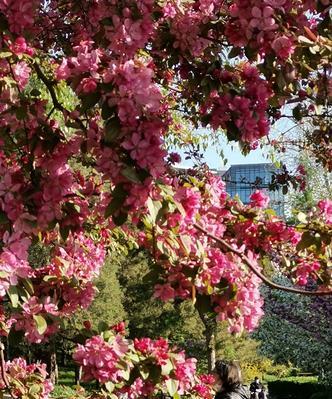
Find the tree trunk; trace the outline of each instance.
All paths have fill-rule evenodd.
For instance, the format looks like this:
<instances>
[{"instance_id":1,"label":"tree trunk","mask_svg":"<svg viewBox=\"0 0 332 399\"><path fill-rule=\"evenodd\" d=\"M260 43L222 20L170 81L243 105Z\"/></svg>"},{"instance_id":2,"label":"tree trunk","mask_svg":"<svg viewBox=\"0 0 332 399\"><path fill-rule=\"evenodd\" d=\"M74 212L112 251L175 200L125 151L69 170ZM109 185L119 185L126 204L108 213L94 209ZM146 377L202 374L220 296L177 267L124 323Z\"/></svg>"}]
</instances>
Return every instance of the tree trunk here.
<instances>
[{"instance_id":1,"label":"tree trunk","mask_svg":"<svg viewBox=\"0 0 332 399\"><path fill-rule=\"evenodd\" d=\"M58 372L57 357L56 353L55 344L53 341L50 345L49 362L49 377L52 383L55 384L58 382Z\"/></svg>"},{"instance_id":2,"label":"tree trunk","mask_svg":"<svg viewBox=\"0 0 332 399\"><path fill-rule=\"evenodd\" d=\"M75 385L80 385L80 381L82 376L82 367L80 367L76 365L75 366Z\"/></svg>"},{"instance_id":3,"label":"tree trunk","mask_svg":"<svg viewBox=\"0 0 332 399\"><path fill-rule=\"evenodd\" d=\"M208 372L210 373L214 368L216 359L215 346L215 325L211 325L211 323L209 323L209 324L205 326L205 333L204 331L205 336L207 352L208 364Z\"/></svg>"},{"instance_id":4,"label":"tree trunk","mask_svg":"<svg viewBox=\"0 0 332 399\"><path fill-rule=\"evenodd\" d=\"M216 359L215 342L216 321L214 317L212 319L203 312L198 308L198 312L201 319L205 327L205 331L204 331L206 346L208 366L208 372L210 373L214 368Z\"/></svg>"}]
</instances>

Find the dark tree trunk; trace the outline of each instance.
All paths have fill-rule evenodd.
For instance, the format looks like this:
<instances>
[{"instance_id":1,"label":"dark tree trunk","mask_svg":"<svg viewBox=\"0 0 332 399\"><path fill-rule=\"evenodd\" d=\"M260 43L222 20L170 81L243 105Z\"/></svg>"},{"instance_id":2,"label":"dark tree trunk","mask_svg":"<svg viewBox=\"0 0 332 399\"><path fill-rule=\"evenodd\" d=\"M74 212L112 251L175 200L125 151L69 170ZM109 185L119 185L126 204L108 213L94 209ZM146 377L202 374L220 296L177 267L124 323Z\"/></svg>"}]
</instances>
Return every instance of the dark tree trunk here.
<instances>
[{"instance_id":1,"label":"dark tree trunk","mask_svg":"<svg viewBox=\"0 0 332 399\"><path fill-rule=\"evenodd\" d=\"M204 331L206 346L208 366L208 372L210 373L214 368L215 362L216 360L215 341L216 322L215 317L212 317L208 315L202 311L198 308L197 309L200 317L205 327L205 331Z\"/></svg>"},{"instance_id":2,"label":"dark tree trunk","mask_svg":"<svg viewBox=\"0 0 332 399\"><path fill-rule=\"evenodd\" d=\"M49 371L48 369L49 375L49 377L52 383L55 384L58 382L58 370L57 357L55 345L55 342L51 342L50 345L49 358L48 365Z\"/></svg>"},{"instance_id":3,"label":"dark tree trunk","mask_svg":"<svg viewBox=\"0 0 332 399\"><path fill-rule=\"evenodd\" d=\"M205 331L205 335L207 351L208 363L208 371L210 374L214 368L216 359L215 342L215 325L210 323L206 326Z\"/></svg>"},{"instance_id":4,"label":"dark tree trunk","mask_svg":"<svg viewBox=\"0 0 332 399\"><path fill-rule=\"evenodd\" d=\"M80 381L82 376L82 367L80 367L76 365L75 366L75 383L76 385L80 385Z\"/></svg>"}]
</instances>

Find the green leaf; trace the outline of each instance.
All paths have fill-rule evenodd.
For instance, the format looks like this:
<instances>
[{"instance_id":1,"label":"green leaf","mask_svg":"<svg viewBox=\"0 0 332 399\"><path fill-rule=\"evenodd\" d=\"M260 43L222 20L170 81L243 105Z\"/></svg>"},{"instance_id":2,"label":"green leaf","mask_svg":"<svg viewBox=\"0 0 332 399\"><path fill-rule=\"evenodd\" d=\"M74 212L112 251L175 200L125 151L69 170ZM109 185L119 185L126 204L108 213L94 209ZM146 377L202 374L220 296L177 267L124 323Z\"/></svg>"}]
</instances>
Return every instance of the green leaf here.
<instances>
[{"instance_id":1,"label":"green leaf","mask_svg":"<svg viewBox=\"0 0 332 399\"><path fill-rule=\"evenodd\" d=\"M298 105L297 106L293 108L292 113L294 118L298 121L300 121L302 119L301 106L300 104Z\"/></svg>"},{"instance_id":2,"label":"green leaf","mask_svg":"<svg viewBox=\"0 0 332 399\"><path fill-rule=\"evenodd\" d=\"M137 183L142 183L136 171L133 167L126 167L126 168L121 170L121 174L125 177L132 182Z\"/></svg>"},{"instance_id":3,"label":"green leaf","mask_svg":"<svg viewBox=\"0 0 332 399\"><path fill-rule=\"evenodd\" d=\"M37 330L40 335L44 334L47 329L47 323L44 317L40 315L33 315L34 321L35 321Z\"/></svg>"},{"instance_id":4,"label":"green leaf","mask_svg":"<svg viewBox=\"0 0 332 399\"><path fill-rule=\"evenodd\" d=\"M305 231L302 235L300 242L297 245L297 250L302 250L307 248L315 244L316 242L315 238L309 231Z\"/></svg>"},{"instance_id":5,"label":"green leaf","mask_svg":"<svg viewBox=\"0 0 332 399\"><path fill-rule=\"evenodd\" d=\"M228 289L227 288L229 285L229 281L225 278L221 278L219 283L218 284L218 288L222 290Z\"/></svg>"},{"instance_id":6,"label":"green leaf","mask_svg":"<svg viewBox=\"0 0 332 399\"><path fill-rule=\"evenodd\" d=\"M105 218L107 218L112 215L122 207L128 195L127 191L125 191L122 184L118 184L114 189L112 193L112 199L107 207L105 211Z\"/></svg>"},{"instance_id":7,"label":"green leaf","mask_svg":"<svg viewBox=\"0 0 332 399\"><path fill-rule=\"evenodd\" d=\"M147 201L147 206L149 211L150 217L151 215L150 221L154 224L156 223L158 214L162 207L162 203L159 201L155 201L153 200L149 197Z\"/></svg>"},{"instance_id":8,"label":"green leaf","mask_svg":"<svg viewBox=\"0 0 332 399\"><path fill-rule=\"evenodd\" d=\"M29 390L29 394L32 395L34 395L40 392L42 388L41 386L37 384L32 384L34 385L30 386Z\"/></svg>"},{"instance_id":9,"label":"green leaf","mask_svg":"<svg viewBox=\"0 0 332 399\"><path fill-rule=\"evenodd\" d=\"M126 368L122 370L122 377L123 377L125 381L129 381L130 377L130 368L126 367Z\"/></svg>"},{"instance_id":10,"label":"green leaf","mask_svg":"<svg viewBox=\"0 0 332 399\"><path fill-rule=\"evenodd\" d=\"M166 381L166 385L168 392L170 396L174 397L174 396L177 392L179 386L179 382L178 381L173 379L170 379Z\"/></svg>"},{"instance_id":11,"label":"green leaf","mask_svg":"<svg viewBox=\"0 0 332 399\"><path fill-rule=\"evenodd\" d=\"M47 275L43 277L43 281L49 282L50 281L56 281L57 279L57 277L55 276L49 275Z\"/></svg>"},{"instance_id":12,"label":"green leaf","mask_svg":"<svg viewBox=\"0 0 332 399\"><path fill-rule=\"evenodd\" d=\"M142 280L142 281L144 284L155 285L158 280L163 272L163 268L158 264L156 264L152 266L152 268L147 273L143 275Z\"/></svg>"},{"instance_id":13,"label":"green leaf","mask_svg":"<svg viewBox=\"0 0 332 399\"><path fill-rule=\"evenodd\" d=\"M27 109L24 107L20 107L18 108L17 108L15 113L18 120L22 120L26 118L27 116Z\"/></svg>"},{"instance_id":14,"label":"green leaf","mask_svg":"<svg viewBox=\"0 0 332 399\"><path fill-rule=\"evenodd\" d=\"M169 359L168 358L166 364L163 364L161 367L161 374L164 376L166 376L170 374L174 367L172 361Z\"/></svg>"},{"instance_id":15,"label":"green leaf","mask_svg":"<svg viewBox=\"0 0 332 399\"><path fill-rule=\"evenodd\" d=\"M101 20L100 23L105 26L113 26L113 22L111 18L105 18Z\"/></svg>"},{"instance_id":16,"label":"green leaf","mask_svg":"<svg viewBox=\"0 0 332 399\"><path fill-rule=\"evenodd\" d=\"M127 355L130 360L134 363L139 363L140 361L140 357L135 353L131 353Z\"/></svg>"},{"instance_id":17,"label":"green leaf","mask_svg":"<svg viewBox=\"0 0 332 399\"><path fill-rule=\"evenodd\" d=\"M0 59L4 58L8 58L8 57L12 56L12 53L8 51L1 51L0 54Z\"/></svg>"},{"instance_id":18,"label":"green leaf","mask_svg":"<svg viewBox=\"0 0 332 399\"><path fill-rule=\"evenodd\" d=\"M122 212L117 213L119 214L114 215L113 213L112 218L112 219L114 223L116 226L120 226L124 224L127 221L128 217L128 213Z\"/></svg>"},{"instance_id":19,"label":"green leaf","mask_svg":"<svg viewBox=\"0 0 332 399\"><path fill-rule=\"evenodd\" d=\"M306 37L302 35L299 35L298 37L298 41L301 43L310 44L308 45L312 45L315 43Z\"/></svg>"},{"instance_id":20,"label":"green leaf","mask_svg":"<svg viewBox=\"0 0 332 399\"><path fill-rule=\"evenodd\" d=\"M150 368L149 376L149 380L151 380L154 384L158 384L160 382L161 372L161 366L154 365L154 366Z\"/></svg>"},{"instance_id":21,"label":"green leaf","mask_svg":"<svg viewBox=\"0 0 332 399\"><path fill-rule=\"evenodd\" d=\"M180 239L186 253L188 256L190 253L192 240L191 240L190 236L186 235L180 235Z\"/></svg>"},{"instance_id":22,"label":"green leaf","mask_svg":"<svg viewBox=\"0 0 332 399\"><path fill-rule=\"evenodd\" d=\"M121 131L121 126L120 119L116 116L107 121L105 125L104 133L104 137L105 143L110 144L114 142L117 138L119 135Z\"/></svg>"},{"instance_id":23,"label":"green leaf","mask_svg":"<svg viewBox=\"0 0 332 399\"><path fill-rule=\"evenodd\" d=\"M100 321L98 324L98 332L101 333L106 331L109 330L109 324L104 321Z\"/></svg>"},{"instance_id":24,"label":"green leaf","mask_svg":"<svg viewBox=\"0 0 332 399\"><path fill-rule=\"evenodd\" d=\"M237 286L235 284L231 284L228 290L228 296L229 300L231 300L235 298L238 290Z\"/></svg>"},{"instance_id":25,"label":"green leaf","mask_svg":"<svg viewBox=\"0 0 332 399\"><path fill-rule=\"evenodd\" d=\"M265 210L265 214L272 216L276 216L276 211L272 209L269 208Z\"/></svg>"},{"instance_id":26,"label":"green leaf","mask_svg":"<svg viewBox=\"0 0 332 399\"><path fill-rule=\"evenodd\" d=\"M209 313L213 311L212 305L211 304L211 300L210 296L206 295L199 295L196 297L196 301L195 306L200 312L205 313Z\"/></svg>"},{"instance_id":27,"label":"green leaf","mask_svg":"<svg viewBox=\"0 0 332 399\"><path fill-rule=\"evenodd\" d=\"M35 88L31 90L30 94L31 96L36 97L40 96L41 92L37 89Z\"/></svg>"},{"instance_id":28,"label":"green leaf","mask_svg":"<svg viewBox=\"0 0 332 399\"><path fill-rule=\"evenodd\" d=\"M307 215L305 213L301 212L300 211L297 215L297 219L302 223L306 224L307 222Z\"/></svg>"},{"instance_id":29,"label":"green leaf","mask_svg":"<svg viewBox=\"0 0 332 399\"><path fill-rule=\"evenodd\" d=\"M60 226L60 232L61 238L64 240L62 241L66 241L69 235L70 230L70 226Z\"/></svg>"},{"instance_id":30,"label":"green leaf","mask_svg":"<svg viewBox=\"0 0 332 399\"><path fill-rule=\"evenodd\" d=\"M16 308L18 307L19 302L19 298L18 291L16 286L10 286L9 290L8 291L9 298L13 307Z\"/></svg>"},{"instance_id":31,"label":"green leaf","mask_svg":"<svg viewBox=\"0 0 332 399\"><path fill-rule=\"evenodd\" d=\"M233 47L231 51L228 53L228 57L230 58L234 58L240 55L242 51L241 48L237 47Z\"/></svg>"},{"instance_id":32,"label":"green leaf","mask_svg":"<svg viewBox=\"0 0 332 399\"><path fill-rule=\"evenodd\" d=\"M283 90L287 85L287 83L284 76L282 71L279 70L277 73L277 77L276 78L277 84L280 90Z\"/></svg>"},{"instance_id":33,"label":"green leaf","mask_svg":"<svg viewBox=\"0 0 332 399\"><path fill-rule=\"evenodd\" d=\"M142 364L144 365L140 365L139 370L140 374L143 379L143 380L147 380L149 377L150 372L150 368L146 365Z\"/></svg>"},{"instance_id":34,"label":"green leaf","mask_svg":"<svg viewBox=\"0 0 332 399\"><path fill-rule=\"evenodd\" d=\"M101 115L103 120L106 120L113 116L115 112L116 108L116 106L111 107L109 106L107 101L104 101L104 102L102 106L102 110Z\"/></svg>"},{"instance_id":35,"label":"green leaf","mask_svg":"<svg viewBox=\"0 0 332 399\"><path fill-rule=\"evenodd\" d=\"M6 224L10 221L9 220L6 213L2 211L0 211L0 224Z\"/></svg>"},{"instance_id":36,"label":"green leaf","mask_svg":"<svg viewBox=\"0 0 332 399\"><path fill-rule=\"evenodd\" d=\"M27 292L31 295L34 293L34 288L32 283L30 279L28 278L26 278L21 280Z\"/></svg>"},{"instance_id":37,"label":"green leaf","mask_svg":"<svg viewBox=\"0 0 332 399\"><path fill-rule=\"evenodd\" d=\"M85 112L97 104L101 96L101 94L99 91L95 91L97 92L90 93L82 98L81 111L81 112Z\"/></svg>"},{"instance_id":38,"label":"green leaf","mask_svg":"<svg viewBox=\"0 0 332 399\"><path fill-rule=\"evenodd\" d=\"M111 382L109 381L105 383L105 387L107 391L111 393L112 391L113 393L114 388L114 384Z\"/></svg>"}]
</instances>

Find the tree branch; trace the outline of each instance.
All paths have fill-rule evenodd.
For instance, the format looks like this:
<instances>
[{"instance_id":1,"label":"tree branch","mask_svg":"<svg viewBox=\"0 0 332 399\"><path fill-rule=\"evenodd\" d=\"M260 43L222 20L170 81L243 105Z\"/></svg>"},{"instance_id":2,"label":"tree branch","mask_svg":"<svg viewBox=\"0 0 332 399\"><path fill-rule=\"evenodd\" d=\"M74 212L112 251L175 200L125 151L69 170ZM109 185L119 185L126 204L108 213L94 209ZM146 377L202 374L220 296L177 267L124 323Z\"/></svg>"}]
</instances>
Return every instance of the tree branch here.
<instances>
[{"instance_id":1,"label":"tree branch","mask_svg":"<svg viewBox=\"0 0 332 399\"><path fill-rule=\"evenodd\" d=\"M47 88L51 96L53 102L54 108L63 111L65 110L63 106L58 100L53 86L53 82L47 78L43 72L42 71L40 67L37 63L34 63L33 65L37 75Z\"/></svg>"},{"instance_id":2,"label":"tree branch","mask_svg":"<svg viewBox=\"0 0 332 399\"><path fill-rule=\"evenodd\" d=\"M222 245L222 246L240 257L242 260L256 276L260 278L266 285L272 288L294 293L311 296L315 296L332 295L332 290L324 291L311 291L303 290L291 287L284 286L273 282L258 270L254 264L250 260L247 256L240 251L234 248L224 240L215 236L211 233L210 233L198 224L194 224L194 227L201 232L215 241Z\"/></svg>"},{"instance_id":3,"label":"tree branch","mask_svg":"<svg viewBox=\"0 0 332 399\"><path fill-rule=\"evenodd\" d=\"M70 113L59 101L55 92L54 87L55 82L47 78L47 77L43 72L38 63L34 63L33 66L37 74L37 75L40 79L45 85L49 92L52 99L53 104L53 108L62 112L66 112L68 114ZM86 129L82 121L78 118L74 118L75 121L79 124L80 128L84 131L86 131ZM48 120L51 114L51 113L50 113L47 118ZM52 110L51 112L53 112L53 109Z\"/></svg>"}]
</instances>

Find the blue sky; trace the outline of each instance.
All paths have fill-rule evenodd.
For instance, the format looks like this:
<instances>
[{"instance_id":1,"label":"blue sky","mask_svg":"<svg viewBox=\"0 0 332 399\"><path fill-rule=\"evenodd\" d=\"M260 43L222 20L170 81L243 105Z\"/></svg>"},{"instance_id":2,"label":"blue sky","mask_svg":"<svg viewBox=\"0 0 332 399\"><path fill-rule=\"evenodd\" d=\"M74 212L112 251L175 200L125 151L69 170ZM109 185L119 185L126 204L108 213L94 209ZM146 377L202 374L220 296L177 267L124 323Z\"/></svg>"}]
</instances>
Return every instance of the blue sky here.
<instances>
[{"instance_id":1,"label":"blue sky","mask_svg":"<svg viewBox=\"0 0 332 399\"><path fill-rule=\"evenodd\" d=\"M268 151L265 147L263 150L259 148L257 150L251 151L249 155L245 156L242 155L237 145L233 143L231 145L227 143L225 139L222 140L221 147L228 162L224 165L223 159L222 159L213 145L204 152L204 159L211 169L228 169L229 166L236 164L246 164L270 162L268 155ZM275 136L295 126L287 117L278 121L275 125L271 127L270 136ZM181 151L179 151L182 157L181 167L190 167L194 164L189 160L184 160L185 157Z\"/></svg>"}]
</instances>

